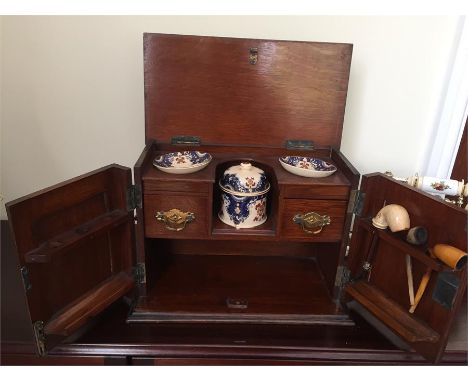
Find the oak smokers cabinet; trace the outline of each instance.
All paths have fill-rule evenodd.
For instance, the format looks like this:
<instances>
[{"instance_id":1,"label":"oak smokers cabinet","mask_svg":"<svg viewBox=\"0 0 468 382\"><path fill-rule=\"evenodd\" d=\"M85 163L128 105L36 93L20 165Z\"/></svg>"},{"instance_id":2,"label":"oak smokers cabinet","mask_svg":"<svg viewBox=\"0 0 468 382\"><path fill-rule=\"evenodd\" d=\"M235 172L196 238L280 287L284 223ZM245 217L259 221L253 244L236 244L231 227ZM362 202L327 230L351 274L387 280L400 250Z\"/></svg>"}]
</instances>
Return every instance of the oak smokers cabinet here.
<instances>
[{"instance_id":1,"label":"oak smokers cabinet","mask_svg":"<svg viewBox=\"0 0 468 382\"><path fill-rule=\"evenodd\" d=\"M134 168L134 185L128 168L112 165L6 204L8 216L18 252L30 316L41 356L60 342L83 333L106 308L122 297L133 300L128 317L128 325L187 324L352 325L347 308L354 309L430 360L439 361L445 347L450 326L466 287L466 270L454 272L426 255L423 248L413 247L396 235L374 229L369 221L384 204L399 203L410 212L412 225L425 225L429 231L429 246L442 242L466 249L465 231L466 212L380 174L365 175L358 191L359 175L340 151L340 146L352 50L350 44L341 44L144 34L146 145ZM217 182L224 169L245 159L265 170L271 184L266 223L253 228L236 230L217 219L220 197ZM152 161L159 153L186 150L208 151L214 159L203 171L186 175L170 175L153 168ZM286 172L277 161L281 155L304 155L325 158L337 166L339 171L327 178L302 178ZM416 285L428 266L434 271L428 288L415 314L409 314L404 255L412 256ZM293 217L310 212L329 217L331 222L318 233L311 233ZM177 230L157 217L173 209L193 214L194 220ZM349 231L354 214L352 239Z\"/></svg>"}]
</instances>

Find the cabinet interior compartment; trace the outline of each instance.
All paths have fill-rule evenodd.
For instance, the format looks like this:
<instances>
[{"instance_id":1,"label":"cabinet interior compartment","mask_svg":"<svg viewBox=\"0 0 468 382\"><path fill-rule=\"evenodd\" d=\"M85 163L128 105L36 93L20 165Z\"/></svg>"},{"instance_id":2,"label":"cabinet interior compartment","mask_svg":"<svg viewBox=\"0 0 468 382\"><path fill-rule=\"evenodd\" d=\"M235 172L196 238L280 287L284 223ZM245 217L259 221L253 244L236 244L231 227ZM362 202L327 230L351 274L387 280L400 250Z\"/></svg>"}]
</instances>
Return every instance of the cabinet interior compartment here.
<instances>
[{"instance_id":1,"label":"cabinet interior compartment","mask_svg":"<svg viewBox=\"0 0 468 382\"><path fill-rule=\"evenodd\" d=\"M340 246L329 244L231 240L224 241L153 239L147 239L146 268L147 294L141 297L137 306L129 318L129 322L232 322L324 324L330 323L346 325L352 324L333 299L329 284L322 270L323 256L334 257Z\"/></svg>"}]
</instances>

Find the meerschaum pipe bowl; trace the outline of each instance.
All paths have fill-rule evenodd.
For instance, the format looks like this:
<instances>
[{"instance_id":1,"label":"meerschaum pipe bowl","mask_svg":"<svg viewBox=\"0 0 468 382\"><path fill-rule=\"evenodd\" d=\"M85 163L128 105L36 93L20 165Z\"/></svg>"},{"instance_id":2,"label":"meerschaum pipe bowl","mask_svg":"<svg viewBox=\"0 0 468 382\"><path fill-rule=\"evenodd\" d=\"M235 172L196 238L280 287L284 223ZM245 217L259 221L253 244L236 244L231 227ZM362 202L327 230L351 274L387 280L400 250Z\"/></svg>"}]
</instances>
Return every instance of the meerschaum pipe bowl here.
<instances>
[{"instance_id":1,"label":"meerschaum pipe bowl","mask_svg":"<svg viewBox=\"0 0 468 382\"><path fill-rule=\"evenodd\" d=\"M372 224L376 227L380 229L385 229L388 227L393 232L397 232L409 229L410 227L410 218L408 213L406 209L400 205L395 204L391 204L382 208L372 220Z\"/></svg>"}]
</instances>

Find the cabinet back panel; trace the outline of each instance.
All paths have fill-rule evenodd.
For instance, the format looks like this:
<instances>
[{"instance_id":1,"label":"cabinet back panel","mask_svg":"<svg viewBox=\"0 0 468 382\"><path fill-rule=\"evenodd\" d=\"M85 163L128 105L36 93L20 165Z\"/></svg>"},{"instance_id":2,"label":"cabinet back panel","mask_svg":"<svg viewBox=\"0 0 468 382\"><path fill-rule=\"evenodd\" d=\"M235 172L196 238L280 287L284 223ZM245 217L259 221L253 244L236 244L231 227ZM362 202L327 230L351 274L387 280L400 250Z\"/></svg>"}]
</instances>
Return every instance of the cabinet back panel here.
<instances>
[{"instance_id":1,"label":"cabinet back panel","mask_svg":"<svg viewBox=\"0 0 468 382\"><path fill-rule=\"evenodd\" d=\"M313 258L297 258L262 256L195 256L163 254L154 259L154 269L146 269L150 292L141 301L136 309L165 314L227 314L231 313L295 315L318 314L335 314L336 308L325 285L320 271ZM248 306L240 311L227 306L227 299L238 299L247 301Z\"/></svg>"},{"instance_id":2,"label":"cabinet back panel","mask_svg":"<svg viewBox=\"0 0 468 382\"><path fill-rule=\"evenodd\" d=\"M158 256L167 253L172 254L195 255L201 254L206 255L260 256L299 256L308 257L315 256L317 247L310 243L290 242L287 243L283 242L257 241L251 240L247 241L239 240L231 240L227 241L221 240L215 240L211 241L203 240L157 240L152 243L154 250L147 251L149 256Z\"/></svg>"}]
</instances>

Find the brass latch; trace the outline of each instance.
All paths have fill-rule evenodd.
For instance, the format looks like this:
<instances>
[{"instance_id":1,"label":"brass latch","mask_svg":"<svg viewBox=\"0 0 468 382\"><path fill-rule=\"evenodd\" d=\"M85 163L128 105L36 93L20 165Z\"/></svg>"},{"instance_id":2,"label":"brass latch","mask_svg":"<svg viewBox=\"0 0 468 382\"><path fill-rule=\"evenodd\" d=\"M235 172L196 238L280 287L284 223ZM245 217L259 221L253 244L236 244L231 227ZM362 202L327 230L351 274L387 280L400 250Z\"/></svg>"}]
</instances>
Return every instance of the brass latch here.
<instances>
[{"instance_id":1,"label":"brass latch","mask_svg":"<svg viewBox=\"0 0 468 382\"><path fill-rule=\"evenodd\" d=\"M255 65L257 63L258 59L258 48L254 47L256 48L252 47L254 48L250 48L249 53L250 51L249 58L249 62L251 65Z\"/></svg>"}]
</instances>

